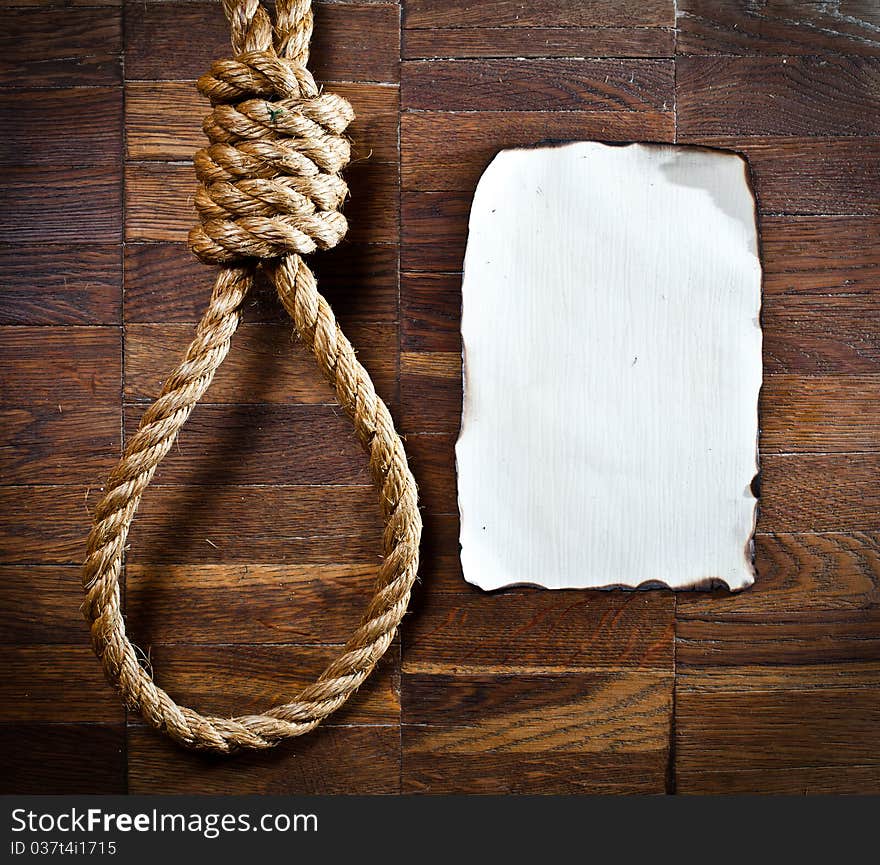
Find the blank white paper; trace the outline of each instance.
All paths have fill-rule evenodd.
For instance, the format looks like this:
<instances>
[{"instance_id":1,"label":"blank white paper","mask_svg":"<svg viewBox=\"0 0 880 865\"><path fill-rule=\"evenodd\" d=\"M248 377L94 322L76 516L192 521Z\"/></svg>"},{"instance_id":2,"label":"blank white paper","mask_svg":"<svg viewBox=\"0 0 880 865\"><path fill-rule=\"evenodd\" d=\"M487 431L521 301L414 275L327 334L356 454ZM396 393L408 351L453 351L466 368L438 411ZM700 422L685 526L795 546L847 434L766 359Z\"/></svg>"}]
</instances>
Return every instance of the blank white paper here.
<instances>
[{"instance_id":1,"label":"blank white paper","mask_svg":"<svg viewBox=\"0 0 880 865\"><path fill-rule=\"evenodd\" d=\"M462 315L464 398L461 431L456 447L463 573L467 581L488 590L521 583L554 588L666 585L673 588L746 587L754 581L752 546L757 504L751 486L758 469L758 400L762 377L760 313L761 279L754 201L744 160L734 154L689 147L584 143L500 152L483 174L474 197L464 266Z\"/></svg>"}]
</instances>

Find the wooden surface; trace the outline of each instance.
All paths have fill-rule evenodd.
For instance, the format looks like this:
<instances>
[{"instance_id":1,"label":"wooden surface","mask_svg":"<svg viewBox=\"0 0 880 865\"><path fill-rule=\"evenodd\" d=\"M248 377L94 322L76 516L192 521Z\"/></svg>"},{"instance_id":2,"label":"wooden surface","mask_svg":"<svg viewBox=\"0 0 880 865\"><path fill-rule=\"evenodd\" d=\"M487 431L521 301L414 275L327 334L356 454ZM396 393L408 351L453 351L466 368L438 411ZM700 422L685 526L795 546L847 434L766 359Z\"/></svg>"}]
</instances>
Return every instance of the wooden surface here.
<instances>
[{"instance_id":1,"label":"wooden surface","mask_svg":"<svg viewBox=\"0 0 880 865\"><path fill-rule=\"evenodd\" d=\"M219 5L207 2L1 0L7 12L1 37L0 362L3 444L0 454L0 784L5 792L826 792L880 792L880 398L880 13L874 0L829 4L732 0L532 0L318 3L314 66L318 77L350 98L359 114L349 206L352 242L314 260L321 283L405 434L422 492L426 527L421 581L400 639L357 698L318 732L271 753L223 762L182 753L124 712L103 680L79 617L78 573L90 511L120 447L185 343L210 289L211 275L184 247L195 183L190 163L204 109L191 82L229 48ZM453 452L461 401L458 323L460 268L470 194L486 161L501 147L570 138L693 142L737 149L750 158L759 201L765 276L765 373L757 585L745 594L545 592L521 588L487 596L463 583L459 569ZM131 539L126 591L129 628L161 684L205 711L246 711L278 701L315 675L356 623L378 558L380 522L357 443L269 295L251 301L229 359L146 497Z\"/></svg>"}]
</instances>

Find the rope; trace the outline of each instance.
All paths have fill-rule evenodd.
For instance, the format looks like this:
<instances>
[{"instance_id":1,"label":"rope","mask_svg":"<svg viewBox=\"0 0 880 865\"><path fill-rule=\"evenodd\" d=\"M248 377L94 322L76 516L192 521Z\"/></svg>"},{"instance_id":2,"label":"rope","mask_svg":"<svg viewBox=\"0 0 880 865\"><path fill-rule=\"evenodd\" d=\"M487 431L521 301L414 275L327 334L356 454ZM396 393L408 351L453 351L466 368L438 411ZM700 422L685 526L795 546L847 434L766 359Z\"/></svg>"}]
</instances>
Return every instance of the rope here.
<instances>
[{"instance_id":1,"label":"rope","mask_svg":"<svg viewBox=\"0 0 880 865\"><path fill-rule=\"evenodd\" d=\"M197 153L194 161L200 185L195 199L201 223L190 232L190 247L203 262L222 265L207 309L182 362L169 376L158 399L149 407L109 479L104 497L96 509L83 570L84 614L90 626L92 643L107 675L132 710L139 710L148 723L190 749L227 753L244 748L263 749L311 730L344 703L369 675L387 649L406 610L417 570L421 526L416 487L390 414L341 329L301 255L338 244L348 227L339 210L348 190L339 173L349 160L349 144L342 134L354 116L345 99L320 92L306 66L313 23L310 0L277 0L274 21L258 0L222 0L231 28L234 59L217 61L197 85L211 99L213 109L203 125L211 145ZM157 468L227 354L257 266L273 281L282 304L352 422L368 457L384 520L383 559L369 608L338 658L290 701L260 714L228 718L204 716L175 702L139 663L136 650L128 639L120 607L119 582L127 536L140 501Z\"/></svg>"}]
</instances>

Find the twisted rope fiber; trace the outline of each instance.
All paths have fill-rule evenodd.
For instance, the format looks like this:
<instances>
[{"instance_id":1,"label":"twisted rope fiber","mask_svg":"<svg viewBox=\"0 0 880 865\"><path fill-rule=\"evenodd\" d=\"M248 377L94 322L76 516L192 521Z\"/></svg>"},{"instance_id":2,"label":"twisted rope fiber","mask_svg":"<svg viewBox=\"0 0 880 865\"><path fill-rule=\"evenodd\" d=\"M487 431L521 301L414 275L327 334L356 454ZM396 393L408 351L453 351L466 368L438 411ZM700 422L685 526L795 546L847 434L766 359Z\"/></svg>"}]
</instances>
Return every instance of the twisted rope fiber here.
<instances>
[{"instance_id":1,"label":"twisted rope fiber","mask_svg":"<svg viewBox=\"0 0 880 865\"><path fill-rule=\"evenodd\" d=\"M83 571L84 614L90 625L93 646L108 676L130 708L138 710L150 724L186 747L225 754L242 748L263 749L311 730L344 703L369 675L387 649L406 610L417 570L421 525L416 486L389 413L337 323L328 302L318 293L315 278L300 255L338 244L348 228L339 210L348 190L339 173L349 160L349 146L342 134L354 116L349 104L338 96L320 92L306 66L312 29L311 0L277 0L274 22L259 0L222 0L231 27L234 59L218 61L197 84L214 108L203 124L211 145L197 153L194 161L200 184L196 199L201 224L190 232L190 245L201 260L222 265L207 309L182 362L169 376L158 399L148 408L108 482L104 498L97 507ZM382 562L372 598L360 624L336 660L289 702L260 714L228 718L205 716L175 703L142 666L126 632L121 610L119 580L127 536L139 503L156 470L228 352L244 301L259 266L273 282L283 305L350 418L367 453L385 524Z\"/></svg>"}]
</instances>

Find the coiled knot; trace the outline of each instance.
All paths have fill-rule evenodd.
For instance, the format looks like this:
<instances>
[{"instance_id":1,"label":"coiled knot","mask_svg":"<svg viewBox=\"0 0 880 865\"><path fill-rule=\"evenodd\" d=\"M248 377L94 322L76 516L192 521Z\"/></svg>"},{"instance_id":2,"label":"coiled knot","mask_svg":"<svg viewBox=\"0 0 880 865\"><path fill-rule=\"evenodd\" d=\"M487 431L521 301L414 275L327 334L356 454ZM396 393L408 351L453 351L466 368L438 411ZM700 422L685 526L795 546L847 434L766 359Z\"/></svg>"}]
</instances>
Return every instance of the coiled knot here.
<instances>
[{"instance_id":1,"label":"coiled knot","mask_svg":"<svg viewBox=\"0 0 880 865\"><path fill-rule=\"evenodd\" d=\"M194 199L201 223L190 231L189 242L194 253L204 262L226 264L251 259L269 259L292 253L304 254L338 245L347 231L347 221L339 211L349 188L339 174L350 159L350 143L341 135L355 116L350 104L340 96L320 92L310 72L300 63L282 58L271 51L252 51L230 60L217 61L198 83L199 91L211 100L213 109L202 125L211 145L195 154L194 162L200 185Z\"/></svg>"}]
</instances>

